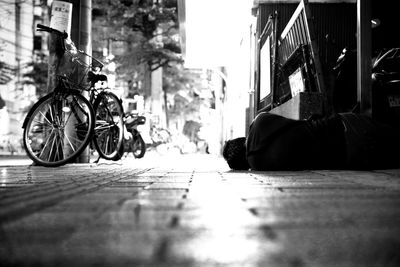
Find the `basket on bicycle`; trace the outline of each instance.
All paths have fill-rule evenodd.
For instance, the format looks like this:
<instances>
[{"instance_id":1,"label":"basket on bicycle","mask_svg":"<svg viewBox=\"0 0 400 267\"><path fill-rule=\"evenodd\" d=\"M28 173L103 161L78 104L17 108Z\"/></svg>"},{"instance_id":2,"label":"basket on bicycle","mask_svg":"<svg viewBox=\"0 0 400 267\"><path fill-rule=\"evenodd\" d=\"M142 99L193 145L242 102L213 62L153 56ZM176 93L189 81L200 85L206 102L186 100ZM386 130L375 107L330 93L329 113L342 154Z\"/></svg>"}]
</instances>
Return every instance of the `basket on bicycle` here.
<instances>
[{"instance_id":1,"label":"basket on bicycle","mask_svg":"<svg viewBox=\"0 0 400 267\"><path fill-rule=\"evenodd\" d=\"M70 83L75 89L84 90L88 90L90 87L90 83L88 80L88 75L90 71L95 73L99 71L104 65L98 60L89 55L82 51L78 50L73 42L69 39L65 39L65 52L61 60L60 64L56 75L66 77Z\"/></svg>"}]
</instances>

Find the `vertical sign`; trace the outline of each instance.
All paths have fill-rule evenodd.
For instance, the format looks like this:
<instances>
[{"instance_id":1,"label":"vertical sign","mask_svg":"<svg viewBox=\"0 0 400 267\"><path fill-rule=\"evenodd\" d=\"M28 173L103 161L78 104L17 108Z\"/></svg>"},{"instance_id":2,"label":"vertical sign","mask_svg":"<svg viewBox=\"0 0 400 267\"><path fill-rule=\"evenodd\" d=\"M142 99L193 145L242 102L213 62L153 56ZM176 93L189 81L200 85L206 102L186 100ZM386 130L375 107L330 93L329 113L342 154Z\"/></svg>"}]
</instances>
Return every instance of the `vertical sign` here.
<instances>
[{"instance_id":1,"label":"vertical sign","mask_svg":"<svg viewBox=\"0 0 400 267\"><path fill-rule=\"evenodd\" d=\"M271 50L270 41L270 36L268 36L264 44L262 45L260 53L261 53L260 58L260 76L259 101L261 101L271 93L271 53L270 48Z\"/></svg>"},{"instance_id":2,"label":"vertical sign","mask_svg":"<svg viewBox=\"0 0 400 267\"><path fill-rule=\"evenodd\" d=\"M51 27L58 30L62 32L65 31L70 37L71 31L72 9L73 5L74 4L62 1L53 1L50 22L50 27Z\"/></svg>"}]
</instances>

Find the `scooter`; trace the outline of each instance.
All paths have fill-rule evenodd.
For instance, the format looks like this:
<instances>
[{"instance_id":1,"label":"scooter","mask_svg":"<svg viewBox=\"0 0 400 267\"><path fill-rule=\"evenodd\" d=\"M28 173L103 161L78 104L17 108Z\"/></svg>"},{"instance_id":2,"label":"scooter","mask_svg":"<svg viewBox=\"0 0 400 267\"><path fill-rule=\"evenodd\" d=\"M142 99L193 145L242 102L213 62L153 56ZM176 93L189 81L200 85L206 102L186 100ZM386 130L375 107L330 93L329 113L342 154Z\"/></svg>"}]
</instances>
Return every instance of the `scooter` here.
<instances>
[{"instance_id":1,"label":"scooter","mask_svg":"<svg viewBox=\"0 0 400 267\"><path fill-rule=\"evenodd\" d=\"M146 149L146 145L140 133L137 128L139 125L143 125L146 121L146 117L139 115L134 112L124 114L124 135L123 144L121 147L117 157L113 160L117 160L121 159L125 152L131 152L135 158L141 158L145 155Z\"/></svg>"},{"instance_id":2,"label":"scooter","mask_svg":"<svg viewBox=\"0 0 400 267\"><path fill-rule=\"evenodd\" d=\"M382 49L377 56L372 59L372 100L372 117L382 122L399 125L400 119L400 47L386 49ZM333 104L335 112L339 113L346 112L352 112L360 107L357 98L357 75L356 71L357 61L357 51L344 49L342 53L339 57L336 65L333 70L335 75L335 85L333 91Z\"/></svg>"}]
</instances>

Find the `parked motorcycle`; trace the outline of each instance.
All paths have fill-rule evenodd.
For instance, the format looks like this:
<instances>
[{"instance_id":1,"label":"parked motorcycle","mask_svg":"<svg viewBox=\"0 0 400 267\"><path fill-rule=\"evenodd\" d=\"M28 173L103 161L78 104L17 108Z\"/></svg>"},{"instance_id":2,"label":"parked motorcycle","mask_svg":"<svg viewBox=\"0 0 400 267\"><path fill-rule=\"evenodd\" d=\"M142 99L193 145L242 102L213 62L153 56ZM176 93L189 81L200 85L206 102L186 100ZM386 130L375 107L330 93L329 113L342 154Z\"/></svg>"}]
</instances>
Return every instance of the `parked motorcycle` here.
<instances>
[{"instance_id":1,"label":"parked motorcycle","mask_svg":"<svg viewBox=\"0 0 400 267\"><path fill-rule=\"evenodd\" d=\"M400 118L400 48L396 47L395 48L383 49L373 57L371 70L372 74L372 107L373 111L372 116L378 120L390 124L394 123L398 125ZM340 55L334 68L335 80L335 86L333 92L333 103L335 112L349 112L358 108L357 91L357 50L345 50Z\"/></svg>"},{"instance_id":2,"label":"parked motorcycle","mask_svg":"<svg viewBox=\"0 0 400 267\"><path fill-rule=\"evenodd\" d=\"M113 160L117 160L121 159L125 152L132 152L135 158L141 158L145 155L146 149L146 145L140 133L137 128L140 124L141 125L145 124L146 120L144 116L139 115L134 112L124 114L124 136L123 143L117 157Z\"/></svg>"}]
</instances>

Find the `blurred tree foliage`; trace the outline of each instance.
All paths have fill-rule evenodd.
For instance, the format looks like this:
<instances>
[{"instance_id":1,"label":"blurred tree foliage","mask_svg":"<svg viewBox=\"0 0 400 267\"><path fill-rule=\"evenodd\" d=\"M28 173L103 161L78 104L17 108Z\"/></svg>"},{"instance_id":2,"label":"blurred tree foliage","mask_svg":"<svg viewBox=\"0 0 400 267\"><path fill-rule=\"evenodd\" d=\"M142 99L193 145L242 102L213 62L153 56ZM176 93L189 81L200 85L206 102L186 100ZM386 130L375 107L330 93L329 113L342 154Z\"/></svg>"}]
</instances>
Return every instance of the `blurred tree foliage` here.
<instances>
[{"instance_id":1,"label":"blurred tree foliage","mask_svg":"<svg viewBox=\"0 0 400 267\"><path fill-rule=\"evenodd\" d=\"M132 73L135 69L139 73L144 65L144 71L153 71L161 67L170 67L175 63L182 63L181 51L179 41L177 10L177 0L172 0L156 1L154 4L152 0L93 0L93 37L93 46L101 54L106 47L115 57L113 62L117 62L117 74L122 78L127 80L132 79Z\"/></svg>"},{"instance_id":2,"label":"blurred tree foliage","mask_svg":"<svg viewBox=\"0 0 400 267\"><path fill-rule=\"evenodd\" d=\"M30 71L24 74L23 77L23 83L26 84L30 84L35 85L36 89L36 94L39 98L43 96L48 93L47 83L48 81L48 56L43 53L39 53L41 54L37 54L36 61L32 62L27 66L30 70Z\"/></svg>"},{"instance_id":3,"label":"blurred tree foliage","mask_svg":"<svg viewBox=\"0 0 400 267\"><path fill-rule=\"evenodd\" d=\"M199 113L201 103L199 95L196 92L195 84L200 78L198 74L188 69L184 69L182 65L177 64L173 67L164 69L163 78L163 82L164 102L167 108L166 110L167 114L167 120L175 120L182 116L183 113L187 117L194 117L191 115ZM171 95L170 99L168 99L168 95Z\"/></svg>"},{"instance_id":4,"label":"blurred tree foliage","mask_svg":"<svg viewBox=\"0 0 400 267\"><path fill-rule=\"evenodd\" d=\"M137 85L138 80L144 80L144 75L159 68L163 68L163 93L167 122L183 116L196 117L189 115L198 113L201 103L199 95L195 93L195 80L199 79L198 74L184 68L181 52L179 30L177 0L164 0L160 1L146 0L93 0L93 50L98 56L112 54L113 58L104 61L111 60L117 64L116 72L119 80L125 80L127 84L135 84L135 93L145 94ZM108 53L103 53L105 48Z\"/></svg>"}]
</instances>

